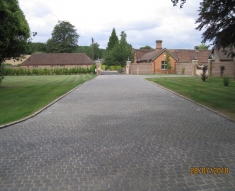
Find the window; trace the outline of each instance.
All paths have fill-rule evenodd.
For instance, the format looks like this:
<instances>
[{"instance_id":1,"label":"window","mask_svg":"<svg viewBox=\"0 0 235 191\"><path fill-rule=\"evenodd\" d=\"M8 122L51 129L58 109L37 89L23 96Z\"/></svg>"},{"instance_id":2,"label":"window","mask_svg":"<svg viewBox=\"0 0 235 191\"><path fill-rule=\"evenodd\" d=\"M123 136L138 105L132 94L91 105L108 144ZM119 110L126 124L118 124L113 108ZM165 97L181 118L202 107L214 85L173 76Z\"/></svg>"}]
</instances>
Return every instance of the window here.
<instances>
[{"instance_id":1,"label":"window","mask_svg":"<svg viewBox=\"0 0 235 191\"><path fill-rule=\"evenodd\" d=\"M65 67L65 65L60 65L60 67Z\"/></svg>"},{"instance_id":2,"label":"window","mask_svg":"<svg viewBox=\"0 0 235 191\"><path fill-rule=\"evenodd\" d=\"M166 70L167 69L167 65L164 60L163 62L162 60L162 62L161 66L162 70Z\"/></svg>"},{"instance_id":3,"label":"window","mask_svg":"<svg viewBox=\"0 0 235 191\"><path fill-rule=\"evenodd\" d=\"M36 65L32 66L35 67L39 67Z\"/></svg>"},{"instance_id":4,"label":"window","mask_svg":"<svg viewBox=\"0 0 235 191\"><path fill-rule=\"evenodd\" d=\"M50 65L51 68L55 67L53 66L55 65Z\"/></svg>"}]
</instances>

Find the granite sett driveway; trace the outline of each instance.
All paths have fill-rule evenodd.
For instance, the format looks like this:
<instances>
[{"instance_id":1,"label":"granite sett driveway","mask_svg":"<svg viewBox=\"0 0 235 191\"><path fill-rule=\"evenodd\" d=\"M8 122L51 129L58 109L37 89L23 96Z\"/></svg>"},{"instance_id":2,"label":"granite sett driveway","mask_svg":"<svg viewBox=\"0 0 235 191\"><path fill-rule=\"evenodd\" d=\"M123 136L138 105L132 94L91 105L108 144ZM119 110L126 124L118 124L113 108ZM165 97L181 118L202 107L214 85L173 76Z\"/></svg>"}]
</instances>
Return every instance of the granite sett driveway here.
<instances>
[{"instance_id":1,"label":"granite sett driveway","mask_svg":"<svg viewBox=\"0 0 235 191\"><path fill-rule=\"evenodd\" d=\"M0 191L6 190L33 191L56 190L60 191L65 190L126 191L162 191L205 190L209 191L224 190L235 190L235 123L185 99L163 89L137 76L117 75L104 75L84 84L36 116L28 120L0 130ZM222 171L226 166L230 171Z\"/></svg>"}]
</instances>

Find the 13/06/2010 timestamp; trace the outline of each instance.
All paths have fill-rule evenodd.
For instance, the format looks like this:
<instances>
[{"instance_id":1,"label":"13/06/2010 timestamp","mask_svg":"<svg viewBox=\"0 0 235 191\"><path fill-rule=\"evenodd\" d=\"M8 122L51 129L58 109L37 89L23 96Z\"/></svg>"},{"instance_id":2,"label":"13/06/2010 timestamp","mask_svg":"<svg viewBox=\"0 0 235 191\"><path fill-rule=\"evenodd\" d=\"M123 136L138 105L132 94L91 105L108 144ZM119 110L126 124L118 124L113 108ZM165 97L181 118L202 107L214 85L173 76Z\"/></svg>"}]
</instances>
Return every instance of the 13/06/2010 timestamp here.
<instances>
[{"instance_id":1,"label":"13/06/2010 timestamp","mask_svg":"<svg viewBox=\"0 0 235 191\"><path fill-rule=\"evenodd\" d=\"M190 170L190 174L229 174L229 168L227 167L191 167Z\"/></svg>"}]
</instances>

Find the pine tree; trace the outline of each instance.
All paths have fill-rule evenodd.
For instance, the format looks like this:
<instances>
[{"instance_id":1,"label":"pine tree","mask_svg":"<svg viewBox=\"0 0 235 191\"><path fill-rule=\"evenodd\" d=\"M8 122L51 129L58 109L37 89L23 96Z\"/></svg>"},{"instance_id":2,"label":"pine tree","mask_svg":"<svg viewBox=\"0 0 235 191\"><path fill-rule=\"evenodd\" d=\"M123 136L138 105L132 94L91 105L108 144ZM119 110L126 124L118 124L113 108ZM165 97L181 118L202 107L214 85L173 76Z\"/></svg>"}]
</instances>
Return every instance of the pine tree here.
<instances>
[{"instance_id":1,"label":"pine tree","mask_svg":"<svg viewBox=\"0 0 235 191\"><path fill-rule=\"evenodd\" d=\"M123 67L124 65L125 67L126 62L128 59L133 60L133 56L132 47L131 45L127 43L126 38L126 33L123 31L122 31L120 36L121 36L120 42L119 40L112 49L108 51L106 51L105 58L105 64L109 66L114 65L119 65Z\"/></svg>"},{"instance_id":2,"label":"pine tree","mask_svg":"<svg viewBox=\"0 0 235 191\"><path fill-rule=\"evenodd\" d=\"M116 43L117 45L118 41L118 38L116 34L115 28L113 28L111 35L109 39L108 46L106 50L108 51L112 50Z\"/></svg>"}]
</instances>

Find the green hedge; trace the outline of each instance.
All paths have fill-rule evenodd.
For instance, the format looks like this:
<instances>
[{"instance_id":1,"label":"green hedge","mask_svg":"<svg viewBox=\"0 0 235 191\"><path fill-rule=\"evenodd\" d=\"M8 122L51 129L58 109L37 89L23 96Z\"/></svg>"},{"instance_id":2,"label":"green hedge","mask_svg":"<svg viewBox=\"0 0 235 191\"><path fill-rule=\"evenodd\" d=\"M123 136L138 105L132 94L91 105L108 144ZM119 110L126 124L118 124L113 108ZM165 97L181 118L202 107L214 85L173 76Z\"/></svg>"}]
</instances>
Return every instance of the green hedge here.
<instances>
[{"instance_id":1,"label":"green hedge","mask_svg":"<svg viewBox=\"0 0 235 191\"><path fill-rule=\"evenodd\" d=\"M111 70L119 70L123 68L119 65L108 66L104 64L102 64L101 69L104 70L110 69Z\"/></svg>"},{"instance_id":2,"label":"green hedge","mask_svg":"<svg viewBox=\"0 0 235 191\"><path fill-rule=\"evenodd\" d=\"M3 70L3 74L4 76L19 75L64 75L81 74L94 73L93 69L94 70L95 70L93 66L90 68L83 68L79 67L71 68L33 68L32 70L25 68L4 68Z\"/></svg>"},{"instance_id":3,"label":"green hedge","mask_svg":"<svg viewBox=\"0 0 235 191\"><path fill-rule=\"evenodd\" d=\"M107 70L108 66L107 68L107 65L101 65L101 69L103 70Z\"/></svg>"},{"instance_id":4,"label":"green hedge","mask_svg":"<svg viewBox=\"0 0 235 191\"><path fill-rule=\"evenodd\" d=\"M112 70L119 70L123 67L119 66L110 66L109 69Z\"/></svg>"}]
</instances>

